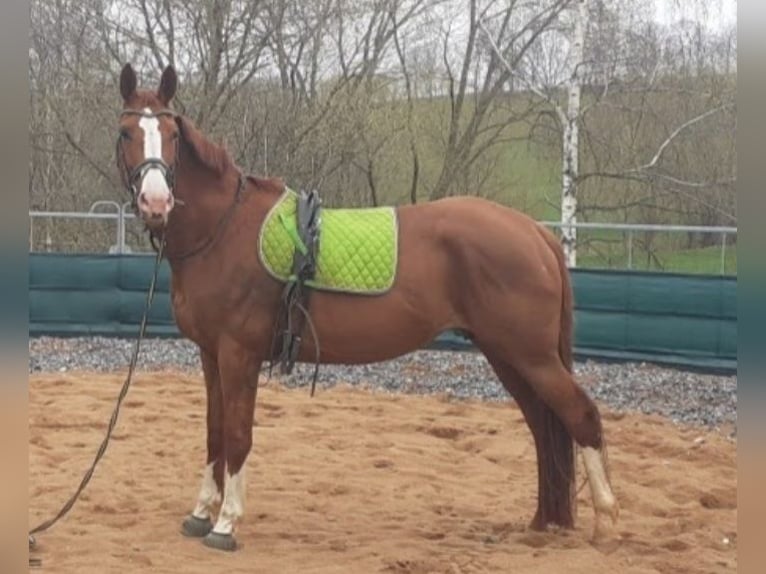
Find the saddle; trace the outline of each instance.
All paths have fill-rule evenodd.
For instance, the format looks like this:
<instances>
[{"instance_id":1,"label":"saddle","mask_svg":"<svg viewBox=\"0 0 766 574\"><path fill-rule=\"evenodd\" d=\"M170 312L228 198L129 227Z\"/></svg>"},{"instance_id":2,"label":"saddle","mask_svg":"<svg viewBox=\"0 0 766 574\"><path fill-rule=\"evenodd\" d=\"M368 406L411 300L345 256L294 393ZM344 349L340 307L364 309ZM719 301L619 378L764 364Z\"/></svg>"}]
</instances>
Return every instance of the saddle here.
<instances>
[{"instance_id":1,"label":"saddle","mask_svg":"<svg viewBox=\"0 0 766 574\"><path fill-rule=\"evenodd\" d=\"M317 191L299 192L286 188L279 200L270 209L259 232L258 251L260 260L267 272L284 286L277 311L272 339L269 374L277 363L282 374L291 374L300 352L303 333L308 332L313 339L316 361L311 390L313 395L318 374L320 355L318 338L308 311L311 293L317 290L356 296L374 297L387 293L395 283L398 257L398 222L396 208L390 207L324 209Z\"/></svg>"},{"instance_id":2,"label":"saddle","mask_svg":"<svg viewBox=\"0 0 766 574\"><path fill-rule=\"evenodd\" d=\"M316 190L299 192L297 199L295 227L287 221L285 226L295 245L291 275L285 283L278 312L272 347L272 359L275 355L282 375L290 375L296 363L302 341L302 333L307 322L310 328L316 353L315 369L312 377L311 394L313 397L318 376L319 358L319 343L308 311L311 289L306 285L315 279L320 238L321 208L321 200ZM274 348L277 341L281 342L279 349Z\"/></svg>"}]
</instances>

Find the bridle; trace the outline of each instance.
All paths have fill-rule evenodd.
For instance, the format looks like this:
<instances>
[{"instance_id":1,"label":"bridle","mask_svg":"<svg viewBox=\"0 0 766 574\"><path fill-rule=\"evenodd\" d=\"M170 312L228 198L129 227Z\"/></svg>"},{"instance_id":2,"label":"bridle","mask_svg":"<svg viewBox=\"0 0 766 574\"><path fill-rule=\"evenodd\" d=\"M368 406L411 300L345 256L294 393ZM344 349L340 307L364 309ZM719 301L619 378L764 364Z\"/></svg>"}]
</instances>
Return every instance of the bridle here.
<instances>
[{"instance_id":1,"label":"bridle","mask_svg":"<svg viewBox=\"0 0 766 574\"><path fill-rule=\"evenodd\" d=\"M135 211L137 208L140 183L150 169L158 169L162 174L168 186L172 198L176 200L174 195L175 185L175 165L178 161L179 153L178 142L175 143L175 162L173 166L169 165L161 158L146 158L131 170L128 169L122 144L123 137L121 133L116 140L116 156L122 182L127 191L131 194L131 205ZM126 109L121 112L120 117L128 116L137 116L145 118L159 119L161 117L169 117L176 118L177 114L169 109L163 109L153 112L135 109Z\"/></svg>"},{"instance_id":2,"label":"bridle","mask_svg":"<svg viewBox=\"0 0 766 574\"><path fill-rule=\"evenodd\" d=\"M116 148L117 162L123 184L131 196L131 204L134 210L138 210L139 185L149 169L160 169L167 183L171 196L179 206L184 206L185 202L175 196L175 169L179 162L179 142L175 141L174 165L170 166L162 158L148 158L136 166L132 170L128 169L122 144L123 136L119 135L117 139ZM165 250L165 256L170 260L181 261L192 257L210 248L220 236L232 217L237 206L242 200L242 196L246 186L247 176L240 171L236 190L233 200L221 217L211 235L197 245L179 254ZM135 109L125 109L121 112L120 117L129 115L147 118L171 117L175 119L180 116L169 108L151 112ZM165 242L164 233L157 234L151 230L149 236L153 248L160 254L161 250L156 242Z\"/></svg>"}]
</instances>

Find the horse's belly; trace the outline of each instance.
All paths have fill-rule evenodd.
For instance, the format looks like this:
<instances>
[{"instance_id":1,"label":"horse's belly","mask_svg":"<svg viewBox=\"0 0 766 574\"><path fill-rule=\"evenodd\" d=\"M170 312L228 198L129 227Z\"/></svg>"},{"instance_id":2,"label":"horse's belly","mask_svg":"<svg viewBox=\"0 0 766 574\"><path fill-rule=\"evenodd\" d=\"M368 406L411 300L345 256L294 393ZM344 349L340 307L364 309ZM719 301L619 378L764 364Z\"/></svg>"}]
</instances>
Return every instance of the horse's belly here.
<instances>
[{"instance_id":1,"label":"horse's belly","mask_svg":"<svg viewBox=\"0 0 766 574\"><path fill-rule=\"evenodd\" d=\"M425 309L402 304L401 300L394 296L376 297L340 297L336 304L327 304L318 297L311 303L311 313L316 327L321 359L323 363L357 364L389 360L420 348L428 343L443 330L450 326L447 320L430 313ZM312 337L311 330L307 327L304 331L300 360L310 362L315 360L316 352Z\"/></svg>"}]
</instances>

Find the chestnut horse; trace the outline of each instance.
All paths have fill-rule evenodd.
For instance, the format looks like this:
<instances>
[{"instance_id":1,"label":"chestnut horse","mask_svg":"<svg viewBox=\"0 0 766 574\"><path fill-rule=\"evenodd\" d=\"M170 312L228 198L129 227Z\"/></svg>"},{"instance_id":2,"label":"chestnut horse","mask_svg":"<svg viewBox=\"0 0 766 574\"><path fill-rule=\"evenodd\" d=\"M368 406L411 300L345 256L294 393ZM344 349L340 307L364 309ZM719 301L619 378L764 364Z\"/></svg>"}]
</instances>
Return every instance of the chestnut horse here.
<instances>
[{"instance_id":1,"label":"chestnut horse","mask_svg":"<svg viewBox=\"0 0 766 574\"><path fill-rule=\"evenodd\" d=\"M575 442L581 450L599 527L604 518L617 519L617 507L602 456L603 438L599 410L572 376L572 298L569 275L557 237L530 218L510 208L478 198L458 197L397 208L399 231L397 277L390 291L374 297L319 291L312 293L310 313L321 343L321 363L357 364L388 360L425 346L444 330L457 329L469 335L520 408L534 438L538 464L538 505L531 526L538 530L550 525L574 527ZM207 463L195 508L182 524L184 535L200 537L210 547L233 551L235 522L243 515L244 463L251 449L257 385L262 363L271 359L273 327L284 285L268 274L258 257L258 237L265 216L285 188L281 181L242 175L224 148L210 142L189 120L171 110L178 79L172 67L165 68L157 91L138 90L136 74L128 63L122 70L120 85L124 108L120 117L117 162L141 218L153 235L163 241L172 274L172 306L179 331L199 347L207 394ZM306 337L298 361L312 361L315 353L311 337ZM221 504L216 521L211 520L214 505Z\"/></svg>"}]
</instances>

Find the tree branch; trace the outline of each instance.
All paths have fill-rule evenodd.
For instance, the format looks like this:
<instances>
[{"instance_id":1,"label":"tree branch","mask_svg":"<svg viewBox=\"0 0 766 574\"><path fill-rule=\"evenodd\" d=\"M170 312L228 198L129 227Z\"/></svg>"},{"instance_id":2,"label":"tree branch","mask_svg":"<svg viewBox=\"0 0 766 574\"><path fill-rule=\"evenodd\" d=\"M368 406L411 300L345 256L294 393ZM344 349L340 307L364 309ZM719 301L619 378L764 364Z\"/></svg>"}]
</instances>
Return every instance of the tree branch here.
<instances>
[{"instance_id":1,"label":"tree branch","mask_svg":"<svg viewBox=\"0 0 766 574\"><path fill-rule=\"evenodd\" d=\"M566 113L559 103L532 83L523 75L519 73L503 55L494 39L487 29L483 21L479 20L478 25L486 37L495 55L507 70L511 76L521 81L525 87L540 98L547 102L551 105L562 124L565 124L567 120Z\"/></svg>"},{"instance_id":2,"label":"tree branch","mask_svg":"<svg viewBox=\"0 0 766 574\"><path fill-rule=\"evenodd\" d=\"M655 167L660 160L663 154L667 148L673 141L677 137L685 130L692 126L717 113L733 107L733 104L727 103L707 111L692 118L679 126L662 142L651 161L643 165L627 170L629 172L637 172L650 170Z\"/></svg>"}]
</instances>

